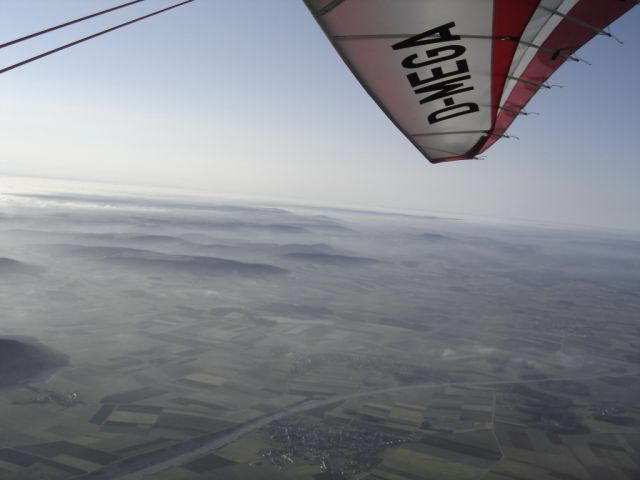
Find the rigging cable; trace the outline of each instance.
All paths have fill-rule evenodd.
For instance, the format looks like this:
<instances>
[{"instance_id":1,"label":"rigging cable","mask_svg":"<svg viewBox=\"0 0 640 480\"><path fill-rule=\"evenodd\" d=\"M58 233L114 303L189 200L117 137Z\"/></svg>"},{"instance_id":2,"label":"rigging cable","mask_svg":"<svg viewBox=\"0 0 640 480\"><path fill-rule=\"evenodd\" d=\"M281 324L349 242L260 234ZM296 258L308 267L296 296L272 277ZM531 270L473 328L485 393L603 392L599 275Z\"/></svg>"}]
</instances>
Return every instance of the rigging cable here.
<instances>
[{"instance_id":1,"label":"rigging cable","mask_svg":"<svg viewBox=\"0 0 640 480\"><path fill-rule=\"evenodd\" d=\"M0 69L0 74L2 74L19 67L63 50L97 37L132 24L167 11L184 5L192 2L195 0L186 0L181 2L134 19L117 25L88 36L84 37L72 42L34 56L9 66Z\"/></svg>"},{"instance_id":2,"label":"rigging cable","mask_svg":"<svg viewBox=\"0 0 640 480\"><path fill-rule=\"evenodd\" d=\"M0 44L0 49L10 46L53 31L96 17L108 13L139 3L146 0L136 0L123 4L104 10L95 13L54 26L7 42Z\"/></svg>"}]
</instances>

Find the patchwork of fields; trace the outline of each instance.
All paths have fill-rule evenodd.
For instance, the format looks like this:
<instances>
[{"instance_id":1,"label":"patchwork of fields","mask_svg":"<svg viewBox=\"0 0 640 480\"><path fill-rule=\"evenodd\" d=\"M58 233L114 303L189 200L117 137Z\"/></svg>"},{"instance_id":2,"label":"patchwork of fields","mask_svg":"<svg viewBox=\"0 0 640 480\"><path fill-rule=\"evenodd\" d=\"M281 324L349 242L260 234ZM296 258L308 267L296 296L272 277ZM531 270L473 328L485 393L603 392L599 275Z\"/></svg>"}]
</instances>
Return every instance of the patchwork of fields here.
<instances>
[{"instance_id":1,"label":"patchwork of fields","mask_svg":"<svg viewBox=\"0 0 640 480\"><path fill-rule=\"evenodd\" d=\"M415 480L419 479L554 480L631 480L640 476L640 294L640 242L611 234L478 223L456 219L315 208L191 203L175 199L22 194L0 198L11 208L1 222L0 263L0 338L32 338L50 350L56 365L42 365L43 374L0 390L0 479L150 478L155 479L324 479Z\"/></svg>"}]
</instances>

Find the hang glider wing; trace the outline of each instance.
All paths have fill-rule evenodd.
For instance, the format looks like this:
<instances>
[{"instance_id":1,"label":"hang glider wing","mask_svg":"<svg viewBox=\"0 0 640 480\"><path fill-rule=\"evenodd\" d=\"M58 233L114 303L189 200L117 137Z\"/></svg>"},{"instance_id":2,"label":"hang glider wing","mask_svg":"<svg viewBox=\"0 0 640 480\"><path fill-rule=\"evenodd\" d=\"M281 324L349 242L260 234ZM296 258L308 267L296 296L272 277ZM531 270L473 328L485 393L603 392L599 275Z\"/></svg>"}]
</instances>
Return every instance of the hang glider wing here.
<instances>
[{"instance_id":1,"label":"hang glider wing","mask_svg":"<svg viewBox=\"0 0 640 480\"><path fill-rule=\"evenodd\" d=\"M636 0L304 0L340 55L367 91L392 121L432 163L474 158L506 134L507 129L539 89L549 87L544 83L566 60L576 60L573 53L597 34L611 35L603 29L638 3Z\"/></svg>"}]
</instances>

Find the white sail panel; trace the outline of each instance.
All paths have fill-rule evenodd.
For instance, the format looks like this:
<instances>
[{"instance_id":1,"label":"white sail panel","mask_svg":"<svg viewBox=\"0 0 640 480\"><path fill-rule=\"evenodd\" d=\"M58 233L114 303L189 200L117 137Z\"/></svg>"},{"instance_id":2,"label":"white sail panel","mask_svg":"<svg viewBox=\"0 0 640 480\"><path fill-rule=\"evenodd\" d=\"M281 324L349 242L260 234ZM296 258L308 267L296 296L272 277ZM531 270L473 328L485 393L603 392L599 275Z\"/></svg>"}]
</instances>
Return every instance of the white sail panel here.
<instances>
[{"instance_id":1,"label":"white sail panel","mask_svg":"<svg viewBox=\"0 0 640 480\"><path fill-rule=\"evenodd\" d=\"M450 136L433 136L429 158L436 159L466 156L485 136L492 126L491 74L493 13L493 0L457 0L437 1L411 0L349 0L341 2L308 2L326 33L351 69L372 96L396 124L421 150L422 140L417 141L415 135L450 132Z\"/></svg>"}]
</instances>

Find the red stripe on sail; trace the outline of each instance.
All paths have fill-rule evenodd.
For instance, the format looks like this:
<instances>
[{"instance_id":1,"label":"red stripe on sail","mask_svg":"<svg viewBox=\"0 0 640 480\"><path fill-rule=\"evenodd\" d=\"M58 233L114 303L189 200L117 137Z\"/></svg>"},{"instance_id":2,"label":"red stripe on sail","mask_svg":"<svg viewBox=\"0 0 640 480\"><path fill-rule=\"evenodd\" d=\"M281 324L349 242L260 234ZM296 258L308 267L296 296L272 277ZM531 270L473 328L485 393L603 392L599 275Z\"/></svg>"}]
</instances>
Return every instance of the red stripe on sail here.
<instances>
[{"instance_id":1,"label":"red stripe on sail","mask_svg":"<svg viewBox=\"0 0 640 480\"><path fill-rule=\"evenodd\" d=\"M494 0L494 7L491 78L492 86L491 90L492 126L492 132L495 127L499 111L498 109L507 79L518 45L518 40L522 35L539 5L541 0L523 0L516 2L512 0ZM486 143L491 137L487 137L468 152L467 156L472 157L478 154Z\"/></svg>"},{"instance_id":2,"label":"red stripe on sail","mask_svg":"<svg viewBox=\"0 0 640 480\"><path fill-rule=\"evenodd\" d=\"M522 36L533 15L539 6L540 0L532 0L516 2L512 0L494 0L493 56L492 65L492 105L494 110L493 119L497 117L499 105L518 44L517 40ZM500 40L498 39L508 37L515 40Z\"/></svg>"},{"instance_id":3,"label":"red stripe on sail","mask_svg":"<svg viewBox=\"0 0 640 480\"><path fill-rule=\"evenodd\" d=\"M543 43L539 50L524 71L520 78L527 81L542 84L567 60L564 58L572 54L594 37L598 33L567 19L563 19L556 28ZM567 15L572 18L577 19L599 29L603 29L636 5L634 2L624 1L581 0ZM538 91L540 87L519 81L503 106L508 109L517 112L523 109L526 105ZM504 134L518 114L503 110L498 113L493 133L482 147L480 153L484 151L494 144L500 136ZM559 53L556 59L550 51Z\"/></svg>"}]
</instances>

